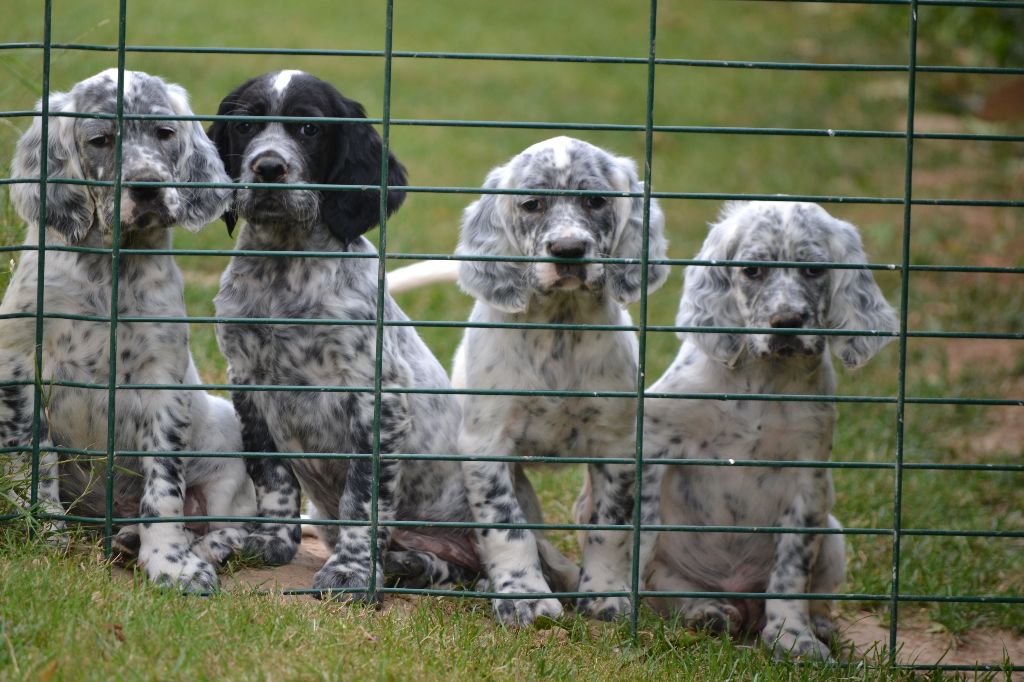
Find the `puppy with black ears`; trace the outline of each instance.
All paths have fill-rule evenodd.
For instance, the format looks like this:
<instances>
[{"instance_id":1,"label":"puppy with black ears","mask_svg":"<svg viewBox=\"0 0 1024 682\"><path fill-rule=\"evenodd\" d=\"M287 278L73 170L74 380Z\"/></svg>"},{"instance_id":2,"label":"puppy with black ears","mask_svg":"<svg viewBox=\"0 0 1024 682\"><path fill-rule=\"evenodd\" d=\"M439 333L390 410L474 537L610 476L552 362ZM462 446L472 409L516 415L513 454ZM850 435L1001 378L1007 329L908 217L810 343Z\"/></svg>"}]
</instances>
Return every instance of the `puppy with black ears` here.
<instances>
[{"instance_id":1,"label":"puppy with black ears","mask_svg":"<svg viewBox=\"0 0 1024 682\"><path fill-rule=\"evenodd\" d=\"M237 318L293 318L297 320L373 321L378 313L378 262L372 245L362 235L380 222L380 190L306 190L302 185L380 185L382 162L388 167L387 214L397 211L404 198L405 169L393 155L383 158L382 140L367 122L340 123L220 120L209 131L232 178L247 185L236 190L234 208L225 217L230 230L243 217L236 248L260 251L296 251L296 256L235 256L225 272L215 302L218 316ZM376 327L371 324L225 324L218 325L218 338L234 384L373 388L375 376ZM242 424L246 451L368 454L374 450L374 393L312 391L236 391L233 396ZM410 585L440 584L470 577L479 570L469 532L399 532L382 525L373 538L368 526L317 526L334 553L315 577L316 589L369 588L371 543L377 543L377 586L385 573ZM454 396L389 392L389 388L449 388L445 372L411 326L385 326L382 341L382 392L379 413L379 453L455 453L461 412ZM369 520L371 513L372 462L367 458L347 460L306 458L285 460L268 457L247 462L256 485L260 516L274 518L298 517L300 484L319 519ZM380 462L378 520L411 519L439 521L471 519L458 463L384 460ZM364 107L340 94L332 85L301 71L280 71L249 80L223 99L219 115L365 119ZM299 542L299 525L268 522L254 528L246 548L271 564L291 560ZM383 319L406 322L407 317L385 292ZM303 251L337 253L337 257L305 257ZM258 188L263 183L286 183L296 188Z\"/></svg>"}]
</instances>

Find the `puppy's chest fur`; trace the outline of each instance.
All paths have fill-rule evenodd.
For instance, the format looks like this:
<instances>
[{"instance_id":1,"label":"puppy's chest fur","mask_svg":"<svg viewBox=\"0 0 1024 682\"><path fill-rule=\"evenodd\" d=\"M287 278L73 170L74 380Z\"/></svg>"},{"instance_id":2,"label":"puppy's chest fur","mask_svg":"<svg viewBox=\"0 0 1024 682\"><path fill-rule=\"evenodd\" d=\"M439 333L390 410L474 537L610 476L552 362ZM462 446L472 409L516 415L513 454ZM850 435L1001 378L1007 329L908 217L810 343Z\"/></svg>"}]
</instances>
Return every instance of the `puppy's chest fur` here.
<instances>
[{"instance_id":1,"label":"puppy's chest fur","mask_svg":"<svg viewBox=\"0 0 1024 682\"><path fill-rule=\"evenodd\" d=\"M581 391L635 391L636 379L635 341L630 332L556 329L526 329L522 330L471 330L467 342L471 357L469 369L472 387ZM467 414L481 423L500 423L521 453L540 455L617 455L617 452L595 452L594 448L607 449L607 444L623 442L635 435L635 401L627 398L522 396L477 402L478 408L467 408ZM516 316L513 322L618 324L622 322L619 311L602 307L582 310L576 305ZM486 312L481 310L479 318L487 318Z\"/></svg>"},{"instance_id":2,"label":"puppy's chest fur","mask_svg":"<svg viewBox=\"0 0 1024 682\"><path fill-rule=\"evenodd\" d=\"M718 401L655 401L650 402L646 422L650 449L659 451L657 456L683 459L825 461L829 459L836 409L830 403L760 400ZM670 524L738 526L775 526L796 500L804 491L831 490L830 475L826 469L743 466L696 466L669 467L663 480L662 497L677 501L663 510L663 521ZM665 540L678 549L671 553L687 566L687 574L698 577L706 584L733 589L763 589L774 554L774 534L717 533L673 534ZM821 386L773 368L765 375L727 370L700 354L691 355L685 346L673 366L650 392L722 392L760 394L799 394L831 392L831 368L821 376Z\"/></svg>"},{"instance_id":3,"label":"puppy's chest fur","mask_svg":"<svg viewBox=\"0 0 1024 682\"><path fill-rule=\"evenodd\" d=\"M215 303L219 317L349 320L375 320L377 305L376 259L359 258L249 257L236 255L226 271ZM235 383L299 386L345 386L373 388L375 371L376 331L373 323L352 325L220 324L217 333ZM268 426L278 449L300 452L367 452L373 437L373 393L304 391L278 392L257 391L250 394ZM454 452L459 410L451 395L409 395L389 396L381 408L397 419L391 427L405 429L403 452ZM422 387L447 387L447 375L412 330L404 327L385 327L382 360L383 386ZM344 460L292 460L305 491L322 510L336 510L348 467ZM408 483L439 491L457 466L435 463ZM408 318L385 296L385 320L404 320ZM361 238L349 248L358 253L373 253L370 244ZM404 495L402 505L423 506L415 494ZM246 224L239 238L239 248L251 248L245 239Z\"/></svg>"},{"instance_id":4,"label":"puppy's chest fur","mask_svg":"<svg viewBox=\"0 0 1024 682\"><path fill-rule=\"evenodd\" d=\"M231 317L345 320L372 320L375 316L375 291L371 292L361 277L353 277L351 270L360 268L361 262L322 258L284 257L234 257L216 300L218 315ZM305 386L309 385L358 386L372 385L372 365L358 361L373 353L375 332L372 326L350 325L226 324L217 330L234 376L254 384ZM277 393L255 392L253 398L275 431L297 441L290 447L316 450L338 448L340 440L350 447L347 428L321 437L324 425L337 424L356 394L334 393ZM301 402L306 406L297 412L284 406ZM324 414L341 410L340 414Z\"/></svg>"}]
</instances>

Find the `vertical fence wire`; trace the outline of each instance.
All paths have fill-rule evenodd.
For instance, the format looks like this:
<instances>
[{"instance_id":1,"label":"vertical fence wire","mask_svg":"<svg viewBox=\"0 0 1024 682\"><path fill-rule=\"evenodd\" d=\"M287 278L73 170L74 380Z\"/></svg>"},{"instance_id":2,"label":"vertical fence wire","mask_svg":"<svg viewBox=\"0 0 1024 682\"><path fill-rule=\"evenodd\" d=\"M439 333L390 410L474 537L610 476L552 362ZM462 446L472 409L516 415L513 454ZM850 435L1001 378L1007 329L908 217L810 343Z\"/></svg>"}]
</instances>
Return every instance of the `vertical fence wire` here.
<instances>
[{"instance_id":1,"label":"vertical fence wire","mask_svg":"<svg viewBox=\"0 0 1024 682\"><path fill-rule=\"evenodd\" d=\"M115 452L117 439L116 426L117 360L117 340L119 297L121 216L120 212L122 183L123 157L125 66L126 52L127 0L120 0L118 32L116 101L115 106L115 132L113 192L113 219L111 247L112 286L110 296L109 360L108 368L107 425L105 497L106 511L103 544L105 556L109 557L112 552L113 522L113 496L115 465Z\"/></svg>"},{"instance_id":2,"label":"vertical fence wire","mask_svg":"<svg viewBox=\"0 0 1024 682\"><path fill-rule=\"evenodd\" d=\"M42 407L43 347L45 294L44 289L45 272L48 176L48 159L50 80L52 25L52 0L44 0L42 87L40 110L41 136L39 155L39 219L37 276L33 392L31 476L29 496L31 508L35 510L38 499L42 429Z\"/></svg>"},{"instance_id":3,"label":"vertical fence wire","mask_svg":"<svg viewBox=\"0 0 1024 682\"><path fill-rule=\"evenodd\" d=\"M375 325L373 437L370 534L370 575L367 597L372 602L377 594L377 567L378 555L377 538L379 527L379 501L381 441L380 424L382 408L382 388L384 327L383 323L386 295L387 223L390 126L393 28L393 0L387 0L385 22L384 88L383 97L382 152L379 199L380 222L378 242L377 298Z\"/></svg>"},{"instance_id":4,"label":"vertical fence wire","mask_svg":"<svg viewBox=\"0 0 1024 682\"><path fill-rule=\"evenodd\" d=\"M902 519L903 474L905 435L907 328L908 323L910 246L912 217L914 132L915 128L918 6L916 0L912 0L909 10L908 27L908 69L906 135L901 265L900 280L897 395L896 412L896 455L894 473L894 490L892 556L892 565L888 654L890 665L896 665L900 592L900 566Z\"/></svg>"},{"instance_id":5,"label":"vertical fence wire","mask_svg":"<svg viewBox=\"0 0 1024 682\"><path fill-rule=\"evenodd\" d=\"M631 601L630 628L632 637L636 639L640 604L640 560L643 483L643 459L646 370L648 300L648 271L654 116L654 99L656 66L657 0L650 0L649 12L648 53L644 144L642 243L641 260L640 313L637 379L635 471L632 550L631 555Z\"/></svg>"}]
</instances>

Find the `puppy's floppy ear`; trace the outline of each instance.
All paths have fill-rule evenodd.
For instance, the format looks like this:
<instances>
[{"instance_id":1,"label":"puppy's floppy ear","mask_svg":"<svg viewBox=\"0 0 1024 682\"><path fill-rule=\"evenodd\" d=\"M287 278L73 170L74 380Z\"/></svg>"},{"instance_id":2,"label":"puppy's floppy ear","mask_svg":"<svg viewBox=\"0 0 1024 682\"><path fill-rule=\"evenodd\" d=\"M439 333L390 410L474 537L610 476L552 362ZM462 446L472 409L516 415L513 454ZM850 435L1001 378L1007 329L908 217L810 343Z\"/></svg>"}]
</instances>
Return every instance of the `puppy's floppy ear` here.
<instances>
[{"instance_id":1,"label":"puppy's floppy ear","mask_svg":"<svg viewBox=\"0 0 1024 682\"><path fill-rule=\"evenodd\" d=\"M459 273L459 286L468 294L506 313L519 313L526 310L529 300L529 293L527 285L527 264L522 262L479 261L461 261ZM471 256L518 256L522 255L509 238L509 226L505 223L509 218L509 198L503 195L485 194L466 208L463 217L459 243L455 254ZM485 179L484 188L493 189L500 187L509 167L502 166L492 170Z\"/></svg>"},{"instance_id":2,"label":"puppy's floppy ear","mask_svg":"<svg viewBox=\"0 0 1024 682\"><path fill-rule=\"evenodd\" d=\"M81 243L94 223L95 207L88 186L47 182L46 227L52 228L69 244ZM76 118L50 116L48 121L47 162L47 179L84 179L75 138ZM11 170L14 178L39 178L41 169L42 117L36 117L28 130L22 135L17 144ZM40 198L40 185L36 183L19 183L12 185L11 196L18 214L28 223L35 224L39 222ZM49 108L52 113L69 112L75 109L74 97L69 93L50 93ZM36 104L36 111L41 111L42 101Z\"/></svg>"},{"instance_id":3,"label":"puppy's floppy ear","mask_svg":"<svg viewBox=\"0 0 1024 682\"><path fill-rule=\"evenodd\" d=\"M179 121L181 148L176 174L179 181L193 183L230 183L217 149L203 131L198 121ZM178 223L191 231L196 231L221 215L230 201L231 190L227 188L212 188L184 187L178 189L181 202L181 212ZM167 84L168 96L174 113L183 116L193 116L186 91L178 85Z\"/></svg>"},{"instance_id":4,"label":"puppy's floppy ear","mask_svg":"<svg viewBox=\"0 0 1024 682\"><path fill-rule=\"evenodd\" d=\"M826 319L827 327L834 329L888 331L897 331L899 324L894 310L885 299L870 270L831 269L830 304ZM815 205L812 219L823 222L828 232L832 261L839 263L864 264L867 260L857 229L851 224L837 219ZM829 340L832 351L846 367L853 369L861 366L894 338L887 336L830 336Z\"/></svg>"},{"instance_id":5,"label":"puppy's floppy ear","mask_svg":"<svg viewBox=\"0 0 1024 682\"><path fill-rule=\"evenodd\" d=\"M727 266L690 265L686 268L684 288L677 320L677 326L714 327L739 327L743 324L741 315L731 291L732 287ZM737 249L735 213L728 207L718 223L713 226L695 260L728 260L733 258ZM729 367L735 366L744 348L744 340L741 335L733 333L710 333L682 332L678 335L684 339L687 333L702 351Z\"/></svg>"},{"instance_id":6,"label":"puppy's floppy ear","mask_svg":"<svg viewBox=\"0 0 1024 682\"><path fill-rule=\"evenodd\" d=\"M616 242L610 255L615 258L641 258L643 245L643 197L626 197L613 199L616 218ZM614 299L624 306L633 303L641 298L642 266L638 265L607 265L607 273L609 290ZM648 254L648 259L664 259L667 251L667 241L664 234L664 216L656 200L652 198L650 202ZM612 183L619 191L642 192L644 188L637 176L636 166L632 159L621 157L613 157L614 165ZM648 293L653 292L663 284L669 273L668 265L648 265Z\"/></svg>"},{"instance_id":7,"label":"puppy's floppy ear","mask_svg":"<svg viewBox=\"0 0 1024 682\"><path fill-rule=\"evenodd\" d=\"M383 143L375 129L367 123L342 123L337 125L336 161L324 180L324 184L357 185L380 185L383 154ZM380 223L380 191L375 190L341 190L324 193L321 209L324 221L333 235L344 244L348 244ZM342 118L366 118L363 106L335 91L332 116ZM388 157L388 186L405 185L407 181L405 168L390 151ZM399 208L405 199L404 190L388 189L386 210L388 217Z\"/></svg>"},{"instance_id":8,"label":"puppy's floppy ear","mask_svg":"<svg viewBox=\"0 0 1024 682\"><path fill-rule=\"evenodd\" d=\"M236 181L240 175L241 155L231 150L230 129L231 121L217 120L212 123L207 131L208 138L213 142L224 169L232 181ZM257 79L250 79L228 94L221 102L216 115L221 116L229 115L237 109L242 93ZM230 236L237 222L237 213L229 203L222 217L225 223Z\"/></svg>"}]
</instances>

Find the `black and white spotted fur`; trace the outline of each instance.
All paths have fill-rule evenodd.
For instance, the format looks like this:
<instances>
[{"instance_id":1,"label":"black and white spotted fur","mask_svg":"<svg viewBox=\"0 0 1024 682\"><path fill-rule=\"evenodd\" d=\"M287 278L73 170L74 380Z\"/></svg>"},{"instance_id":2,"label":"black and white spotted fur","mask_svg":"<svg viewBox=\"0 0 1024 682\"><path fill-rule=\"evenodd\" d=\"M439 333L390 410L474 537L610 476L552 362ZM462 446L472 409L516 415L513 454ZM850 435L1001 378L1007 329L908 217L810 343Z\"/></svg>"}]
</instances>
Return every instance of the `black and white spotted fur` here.
<instances>
[{"instance_id":1,"label":"black and white spotted fur","mask_svg":"<svg viewBox=\"0 0 1024 682\"><path fill-rule=\"evenodd\" d=\"M609 196L484 195L466 209L457 253L469 256L518 256L578 258L640 258L642 244L643 198L612 196L616 193L643 191L633 162L579 140L559 136L530 147L486 176L485 188L607 191ZM635 391L637 376L637 339L631 331L620 331L469 328L461 345L454 375L469 389L604 391ZM556 323L630 325L624 306L640 298L642 269L640 265L463 261L459 277L460 286L477 299L469 321L476 323ZM629 457L635 450L636 403L628 398L473 396L466 400L459 448L462 455L536 455ZM498 619L505 623L526 624L541 616L558 617L562 608L542 574L537 539L532 531L492 529L479 531L478 541L492 589L506 593L535 593L537 598L493 600ZM482 523L522 523L530 519L514 489L522 471L498 462L464 461L463 468L475 519ZM578 591L626 591L630 585L631 534L620 531L594 531L586 534ZM622 524L631 522L634 496L634 465L589 464L595 504L587 523ZM611 618L629 611L627 597L584 597L576 603L580 611L599 618ZM664 258L663 217L656 201L650 205L649 258ZM666 266L649 266L648 291L654 291L666 279ZM645 538L641 562L645 562L654 538Z\"/></svg>"},{"instance_id":2,"label":"black and white spotted fur","mask_svg":"<svg viewBox=\"0 0 1024 682\"><path fill-rule=\"evenodd\" d=\"M153 452L145 458L117 457L113 488L116 516L178 517L187 512L214 515L250 514L255 510L253 490L240 459L175 457L178 450L239 451L240 427L229 402L197 390L179 390L118 390L116 398L115 448ZM44 323L41 376L44 397L42 446L105 450L107 441L108 391L47 385L52 380L107 384L109 375L109 323L47 317ZM109 70L76 84L69 93L50 93L48 147L41 150L41 119L37 119L17 144L12 173L19 178L39 177L41 152L46 152L49 179L114 180L114 120L59 116L68 112L114 114L118 72ZM214 148L197 122L150 120L124 122L122 179L127 182L229 182ZM10 193L19 215L29 224L25 245L37 245L41 231L48 245L111 247L115 220L113 187L48 182L45 229L39 229L40 189L36 183L14 184ZM149 579L190 589L210 589L218 583L213 567L241 542L245 532L229 523L212 523L216 530L196 542L180 521L124 528L117 541L137 552ZM169 249L174 224L197 230L222 213L229 195L227 189L125 187L120 194L121 247ZM189 349L187 324L120 322L117 329L117 383L196 384L200 382ZM49 250L45 255L44 312L109 317L113 274L110 255ZM119 265L118 314L122 316L185 316L182 276L170 255L123 254ZM40 499L45 512L103 517L105 510L105 459L42 452ZM124 72L124 113L192 116L184 89L146 73ZM34 379L35 319L0 320L0 376L17 380ZM4 387L0 408L0 439L6 448L31 444L33 387ZM0 306L3 313L36 313L38 254L32 250L23 252ZM28 455L9 459L7 467L23 472Z\"/></svg>"},{"instance_id":3,"label":"black and white spotted fur","mask_svg":"<svg viewBox=\"0 0 1024 682\"><path fill-rule=\"evenodd\" d=\"M894 314L868 270L742 266L689 266L678 317L679 326L781 329L817 328L894 331L898 325ZM844 577L844 543L837 534L763 534L662 532L646 579L651 590L792 593L834 593ZM831 395L835 392L835 375L826 346L850 369L864 365L891 337L796 334L682 333L683 344L675 360L650 392ZM828 461L837 411L833 403L781 401L648 399L644 439L654 457L753 460ZM832 514L833 486L828 468L671 466L665 471L661 494L661 517L668 524L841 528ZM756 202L729 205L709 234L697 259L715 260L865 263L866 258L855 226L832 217L818 205L802 203ZM828 658L832 632L829 602L788 599L663 598L652 600L661 610L681 613L688 624L733 633L754 631L778 654Z\"/></svg>"},{"instance_id":4,"label":"black and white spotted fur","mask_svg":"<svg viewBox=\"0 0 1024 682\"><path fill-rule=\"evenodd\" d=\"M378 258L290 257L235 256L225 272L215 302L218 316L374 321L378 296ZM369 124L219 122L209 130L232 177L244 183L380 184L383 141ZM229 378L236 385L343 386L373 388L376 330L373 325L300 325L227 323L218 326L218 341L229 363ZM237 249L373 254L373 246L361 235L380 222L379 192L245 189L236 190L235 209L245 220L237 239ZM314 389L300 392L234 392L247 451L368 454L373 451L374 395L366 392L322 392ZM436 584L475 575L477 563L469 532L414 533L381 526L373 538L367 526L317 526L334 553L316 575L314 586L325 591L337 588L365 589L369 586L371 542L378 544L377 587L386 573L408 585ZM387 388L449 388L446 374L412 327L384 327L379 449L381 453L455 453L460 409L453 395L392 393ZM371 462L367 459L276 459L269 457L249 463L263 517L298 517L300 487L312 503L316 518L368 521L371 511ZM445 461L381 461L378 520L470 520L459 464ZM280 71L251 79L224 98L219 114L365 118L363 106L342 96L333 86L301 71ZM287 562L299 543L299 526L267 522L249 536L249 548L271 563ZM388 157L388 185L405 185L405 169L393 155ZM388 294L384 296L385 320L408 320ZM405 192L391 188L386 202L389 215L400 207Z\"/></svg>"}]
</instances>

